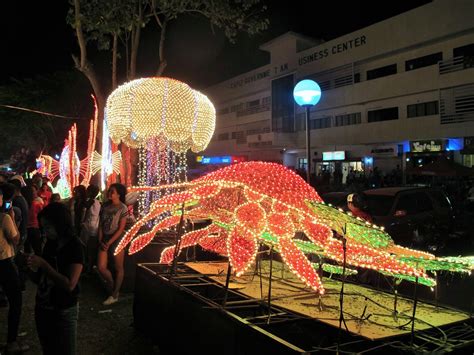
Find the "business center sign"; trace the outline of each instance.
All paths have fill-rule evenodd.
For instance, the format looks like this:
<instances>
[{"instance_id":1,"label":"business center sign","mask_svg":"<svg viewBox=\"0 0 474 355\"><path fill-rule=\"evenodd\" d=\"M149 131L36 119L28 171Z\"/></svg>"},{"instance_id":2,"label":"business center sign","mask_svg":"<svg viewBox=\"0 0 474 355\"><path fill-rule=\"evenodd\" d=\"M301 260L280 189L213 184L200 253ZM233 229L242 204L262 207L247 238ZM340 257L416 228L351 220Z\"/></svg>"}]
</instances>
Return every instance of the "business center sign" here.
<instances>
[{"instance_id":1,"label":"business center sign","mask_svg":"<svg viewBox=\"0 0 474 355\"><path fill-rule=\"evenodd\" d=\"M330 47L323 47L322 49L309 54L298 58L298 63L300 66L316 61L323 59L331 55L335 55L352 49L358 47L365 45L367 42L367 37L364 35L359 36L343 42L337 43Z\"/></svg>"}]
</instances>

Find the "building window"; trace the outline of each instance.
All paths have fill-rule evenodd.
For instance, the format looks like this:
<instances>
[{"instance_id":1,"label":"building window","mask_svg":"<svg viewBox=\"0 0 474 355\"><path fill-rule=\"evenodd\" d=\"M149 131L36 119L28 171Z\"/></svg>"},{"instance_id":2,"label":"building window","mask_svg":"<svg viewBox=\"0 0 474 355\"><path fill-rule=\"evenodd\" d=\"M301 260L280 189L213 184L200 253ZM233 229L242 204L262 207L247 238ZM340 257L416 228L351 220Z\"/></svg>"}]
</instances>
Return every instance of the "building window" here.
<instances>
[{"instance_id":1,"label":"building window","mask_svg":"<svg viewBox=\"0 0 474 355\"><path fill-rule=\"evenodd\" d=\"M298 158L298 169L301 170L306 170L307 168L307 158Z\"/></svg>"},{"instance_id":2,"label":"building window","mask_svg":"<svg viewBox=\"0 0 474 355\"><path fill-rule=\"evenodd\" d=\"M437 52L439 53L436 53L421 57L406 61L405 64L405 70L408 71L414 70L420 68L429 66L437 64L440 61L442 61L442 52Z\"/></svg>"},{"instance_id":3,"label":"building window","mask_svg":"<svg viewBox=\"0 0 474 355\"><path fill-rule=\"evenodd\" d=\"M271 104L271 97L270 96L262 98L262 105L267 105Z\"/></svg>"},{"instance_id":4,"label":"building window","mask_svg":"<svg viewBox=\"0 0 474 355\"><path fill-rule=\"evenodd\" d=\"M232 135L233 139L236 139L236 143L239 144L243 144L247 143L246 134L245 136L244 131L239 131L237 132L233 132Z\"/></svg>"},{"instance_id":5,"label":"building window","mask_svg":"<svg viewBox=\"0 0 474 355\"><path fill-rule=\"evenodd\" d=\"M217 110L217 114L221 115L229 113L229 109L227 106L226 108L222 108Z\"/></svg>"},{"instance_id":6,"label":"building window","mask_svg":"<svg viewBox=\"0 0 474 355\"><path fill-rule=\"evenodd\" d=\"M358 113L354 113L342 115L339 115L335 116L335 126L344 126L349 125L360 124L361 122L361 114L359 111Z\"/></svg>"},{"instance_id":7,"label":"building window","mask_svg":"<svg viewBox=\"0 0 474 355\"><path fill-rule=\"evenodd\" d=\"M315 119L310 120L310 129L317 129L330 128L331 126L331 117L325 117L321 118Z\"/></svg>"},{"instance_id":8,"label":"building window","mask_svg":"<svg viewBox=\"0 0 474 355\"><path fill-rule=\"evenodd\" d=\"M234 112L241 111L243 108L243 104L241 103L234 105L231 106L230 111L230 112Z\"/></svg>"},{"instance_id":9,"label":"building window","mask_svg":"<svg viewBox=\"0 0 474 355\"><path fill-rule=\"evenodd\" d=\"M464 46L458 47L453 49L453 56L456 57L463 56L463 63L464 69L470 68L474 67L474 42L473 44L469 44Z\"/></svg>"},{"instance_id":10,"label":"building window","mask_svg":"<svg viewBox=\"0 0 474 355\"><path fill-rule=\"evenodd\" d=\"M390 120L394 120L398 119L398 107L390 107L392 108L387 108L378 110L368 111L368 121L369 123L374 122L386 121Z\"/></svg>"},{"instance_id":11,"label":"building window","mask_svg":"<svg viewBox=\"0 0 474 355\"><path fill-rule=\"evenodd\" d=\"M246 135L251 135L262 134L269 133L270 131L270 127L262 127L264 128L251 129L246 131Z\"/></svg>"},{"instance_id":12,"label":"building window","mask_svg":"<svg viewBox=\"0 0 474 355\"><path fill-rule=\"evenodd\" d=\"M286 76L272 81L272 96L271 100L272 104L272 131L277 132L294 132L294 107L295 105L293 95L294 80L293 75L288 75Z\"/></svg>"},{"instance_id":13,"label":"building window","mask_svg":"<svg viewBox=\"0 0 474 355\"><path fill-rule=\"evenodd\" d=\"M397 64L394 64L390 65L374 69L367 71L367 80L371 80L386 76L392 75L397 73Z\"/></svg>"},{"instance_id":14,"label":"building window","mask_svg":"<svg viewBox=\"0 0 474 355\"><path fill-rule=\"evenodd\" d=\"M474 56L474 43L470 44L459 47L453 49L453 57L464 56Z\"/></svg>"},{"instance_id":15,"label":"building window","mask_svg":"<svg viewBox=\"0 0 474 355\"><path fill-rule=\"evenodd\" d=\"M408 118L417 117L423 116L434 115L438 114L438 101L433 101L429 102L421 103L409 105L407 107L407 116Z\"/></svg>"},{"instance_id":16,"label":"building window","mask_svg":"<svg viewBox=\"0 0 474 355\"><path fill-rule=\"evenodd\" d=\"M217 139L219 141L224 141L229 139L229 134L227 131L226 133L222 133L218 134Z\"/></svg>"},{"instance_id":17,"label":"building window","mask_svg":"<svg viewBox=\"0 0 474 355\"><path fill-rule=\"evenodd\" d=\"M354 83L359 83L360 81L360 77L361 79L360 73L355 73L354 76Z\"/></svg>"},{"instance_id":18,"label":"building window","mask_svg":"<svg viewBox=\"0 0 474 355\"><path fill-rule=\"evenodd\" d=\"M256 107L260 105L260 100L258 99L256 100L250 101L246 103L246 107L249 108Z\"/></svg>"}]
</instances>

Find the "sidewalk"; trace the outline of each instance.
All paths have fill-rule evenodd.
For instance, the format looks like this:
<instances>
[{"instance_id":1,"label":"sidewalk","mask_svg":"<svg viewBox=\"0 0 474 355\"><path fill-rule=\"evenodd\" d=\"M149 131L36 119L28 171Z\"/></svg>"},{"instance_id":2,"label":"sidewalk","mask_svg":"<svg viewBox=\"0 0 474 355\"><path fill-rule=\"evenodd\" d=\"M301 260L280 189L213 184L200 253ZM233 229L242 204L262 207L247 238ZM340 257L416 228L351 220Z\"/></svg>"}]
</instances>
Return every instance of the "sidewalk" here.
<instances>
[{"instance_id":1,"label":"sidewalk","mask_svg":"<svg viewBox=\"0 0 474 355\"><path fill-rule=\"evenodd\" d=\"M80 305L77 340L77 354L111 354L159 354L158 348L153 345L150 339L136 332L132 326L133 318L132 312L133 302L133 294L121 294L119 302L107 308L101 304L106 297L98 279L95 275L82 275L81 280L81 288ZM28 281L26 290L23 294L23 302L22 317L20 325L20 332L27 332L26 336L18 339L29 345L31 349L25 354L41 354L41 349L36 332L34 317L34 306L36 285ZM0 355L4 354L3 348L6 337L7 326L7 307L1 307L0 312Z\"/></svg>"}]
</instances>

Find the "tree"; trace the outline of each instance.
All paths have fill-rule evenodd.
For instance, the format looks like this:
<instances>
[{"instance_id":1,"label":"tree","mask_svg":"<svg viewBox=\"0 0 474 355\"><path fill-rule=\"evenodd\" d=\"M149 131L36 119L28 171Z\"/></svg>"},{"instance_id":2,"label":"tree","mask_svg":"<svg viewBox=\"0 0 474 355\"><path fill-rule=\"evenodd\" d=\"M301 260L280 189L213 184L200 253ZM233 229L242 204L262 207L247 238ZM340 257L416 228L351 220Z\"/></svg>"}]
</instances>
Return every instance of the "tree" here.
<instances>
[{"instance_id":1,"label":"tree","mask_svg":"<svg viewBox=\"0 0 474 355\"><path fill-rule=\"evenodd\" d=\"M158 40L158 55L155 74L160 77L165 71L167 64L164 48L170 22L184 15L193 15L202 16L208 20L212 28L219 27L230 41L234 41L238 33L244 32L250 35L257 34L267 28L269 21L261 16L267 8L260 4L260 0L158 0L70 0L70 9L67 20L75 30L80 56L72 55L77 70L85 75L89 81L97 98L100 114L104 110L107 94L116 87L118 82L118 72L117 61L121 52L125 53L126 65L126 72L124 76L128 81L135 78L137 70L137 59L142 30L146 26L153 22L158 28L160 35ZM100 80L95 68L89 60L88 47L89 42L95 42L98 49L110 50L112 54L111 84L107 85Z\"/></svg>"},{"instance_id":2,"label":"tree","mask_svg":"<svg viewBox=\"0 0 474 355\"><path fill-rule=\"evenodd\" d=\"M0 86L0 104L29 109L37 111L57 114L73 118L56 117L29 111L0 107L0 120L2 129L0 129L0 159L9 159L12 154L19 151L24 147L38 154L42 151L46 152L57 153L61 151L69 127L76 121L80 126L80 131L87 135L89 119L92 115L92 106L90 102L81 102L77 100L77 96L86 96L90 91L86 81L78 72L58 72L33 78L20 80L12 79L7 84ZM87 118L82 121L80 117Z\"/></svg>"}]
</instances>

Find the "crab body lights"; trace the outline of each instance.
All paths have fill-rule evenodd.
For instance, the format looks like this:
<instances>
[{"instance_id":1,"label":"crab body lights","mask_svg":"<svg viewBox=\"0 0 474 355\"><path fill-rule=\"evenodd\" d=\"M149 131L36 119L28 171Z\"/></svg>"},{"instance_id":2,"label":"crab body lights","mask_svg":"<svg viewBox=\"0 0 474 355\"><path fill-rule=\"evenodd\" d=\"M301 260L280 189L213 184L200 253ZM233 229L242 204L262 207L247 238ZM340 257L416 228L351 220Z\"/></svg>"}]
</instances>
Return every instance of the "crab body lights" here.
<instances>
[{"instance_id":1,"label":"crab body lights","mask_svg":"<svg viewBox=\"0 0 474 355\"><path fill-rule=\"evenodd\" d=\"M151 204L149 212L128 231L120 242L114 253L118 253L130 244L129 253L133 254L151 242L156 233L179 223L182 213L187 220L210 219L213 223L206 228L189 232L183 235L177 246L171 246L162 252L161 263L169 263L184 248L198 244L204 248L229 257L230 264L238 276L244 273L254 261L260 244L271 246L280 253L284 262L305 284L318 292L323 293L324 288L314 265L308 260L307 255L316 254L329 265L322 268L334 273L346 258L347 265L371 269L402 279L414 281L418 279L421 284L432 286L436 282L425 272L450 268L454 271L467 271L473 268L473 259L438 260L431 254L397 246L383 229L323 203L317 192L296 174L279 164L258 162L246 162L224 168L188 183L174 184L173 188L176 192L163 196ZM158 216L164 216L159 222L154 224L149 232L137 236L141 227ZM135 191L165 189L169 186L135 187ZM307 239L297 238L298 232L303 232ZM345 252L342 239L346 239Z\"/></svg>"}]
</instances>

